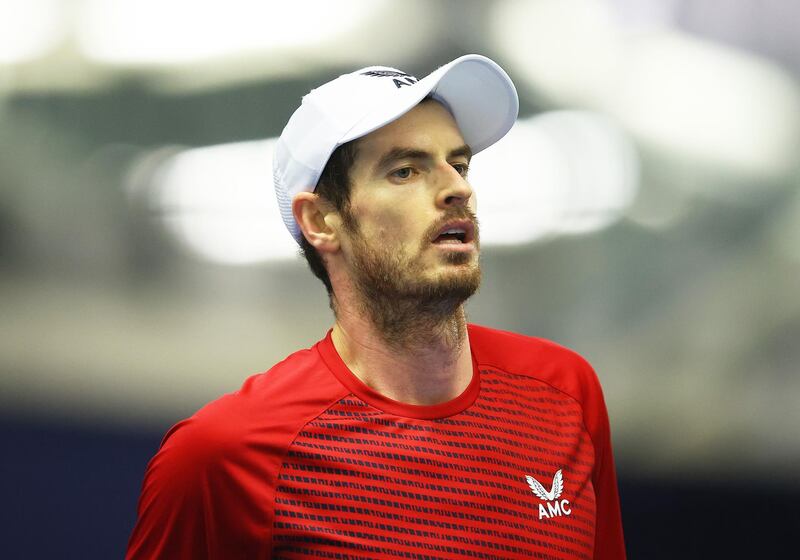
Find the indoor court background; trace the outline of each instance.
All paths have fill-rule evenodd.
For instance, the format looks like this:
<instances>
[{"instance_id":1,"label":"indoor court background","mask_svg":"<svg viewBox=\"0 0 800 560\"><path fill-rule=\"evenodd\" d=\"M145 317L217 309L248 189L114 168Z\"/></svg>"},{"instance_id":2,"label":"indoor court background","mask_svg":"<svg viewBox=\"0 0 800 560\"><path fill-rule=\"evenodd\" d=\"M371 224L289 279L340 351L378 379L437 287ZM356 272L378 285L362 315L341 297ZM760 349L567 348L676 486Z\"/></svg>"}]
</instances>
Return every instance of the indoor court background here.
<instances>
[{"instance_id":1,"label":"indoor court background","mask_svg":"<svg viewBox=\"0 0 800 560\"><path fill-rule=\"evenodd\" d=\"M461 54L482 53L496 60L515 80L521 99L520 119L508 137L475 158L471 174L482 224L484 284L469 306L471 321L559 341L589 358L602 381L611 418L627 543L632 560L785 557L800 535L800 251L800 4L785 0L357 0L315 1L0 0L0 442L0 559L122 557L134 520L142 475L163 434L173 423L292 352L323 337L332 320L323 286L306 269L279 217L271 184L271 142L310 87L363 66L381 63L421 76Z\"/></svg>"}]
</instances>

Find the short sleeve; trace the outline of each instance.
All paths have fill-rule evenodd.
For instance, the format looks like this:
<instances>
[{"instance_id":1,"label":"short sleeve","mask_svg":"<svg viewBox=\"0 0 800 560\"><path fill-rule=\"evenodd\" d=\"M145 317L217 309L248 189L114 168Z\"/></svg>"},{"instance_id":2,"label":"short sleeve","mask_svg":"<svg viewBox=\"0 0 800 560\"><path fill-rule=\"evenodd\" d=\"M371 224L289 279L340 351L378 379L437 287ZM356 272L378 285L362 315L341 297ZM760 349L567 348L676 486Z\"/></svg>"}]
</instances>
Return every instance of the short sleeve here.
<instances>
[{"instance_id":1,"label":"short sleeve","mask_svg":"<svg viewBox=\"0 0 800 560\"><path fill-rule=\"evenodd\" d=\"M585 421L590 432L595 449L595 466L592 477L596 500L595 550L594 555L595 560L624 560L626 556L615 466L612 448L608 415L600 384L594 371L590 369L589 381L583 401Z\"/></svg>"},{"instance_id":2,"label":"short sleeve","mask_svg":"<svg viewBox=\"0 0 800 560\"><path fill-rule=\"evenodd\" d=\"M138 506L138 519L130 539L126 558L130 560L157 559L268 558L270 524L265 513L272 498L266 481L267 473L260 472L258 461L247 448L247 438L234 433L216 418L215 424L193 417L178 424L168 432L158 452L148 465Z\"/></svg>"}]
</instances>

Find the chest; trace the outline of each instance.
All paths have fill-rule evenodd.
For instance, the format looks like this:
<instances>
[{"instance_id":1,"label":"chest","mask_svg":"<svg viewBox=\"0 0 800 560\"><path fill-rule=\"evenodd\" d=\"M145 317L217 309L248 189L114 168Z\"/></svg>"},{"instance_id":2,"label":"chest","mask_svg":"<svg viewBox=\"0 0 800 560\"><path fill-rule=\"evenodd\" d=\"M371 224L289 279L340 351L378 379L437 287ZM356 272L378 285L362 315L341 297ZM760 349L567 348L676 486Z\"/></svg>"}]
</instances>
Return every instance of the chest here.
<instances>
[{"instance_id":1,"label":"chest","mask_svg":"<svg viewBox=\"0 0 800 560\"><path fill-rule=\"evenodd\" d=\"M307 556L381 558L519 558L537 556L544 558L591 558L594 539L595 502L591 478L595 453L581 420L581 411L575 402L544 386L527 389L484 382L479 398L469 409L447 419L427 420L392 417L350 396L307 425L296 437L285 458L276 489L273 541L277 557L303 557Z\"/></svg>"}]
</instances>

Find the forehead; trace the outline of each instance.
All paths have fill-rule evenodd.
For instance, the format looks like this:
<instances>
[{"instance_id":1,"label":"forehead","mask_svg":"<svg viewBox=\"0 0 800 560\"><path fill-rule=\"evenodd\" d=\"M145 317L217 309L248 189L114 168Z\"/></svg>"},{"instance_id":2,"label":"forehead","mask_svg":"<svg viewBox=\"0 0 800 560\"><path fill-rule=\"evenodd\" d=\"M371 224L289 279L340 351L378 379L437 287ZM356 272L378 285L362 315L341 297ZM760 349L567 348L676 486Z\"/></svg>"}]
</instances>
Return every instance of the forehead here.
<instances>
[{"instance_id":1,"label":"forehead","mask_svg":"<svg viewBox=\"0 0 800 560\"><path fill-rule=\"evenodd\" d=\"M381 128L366 135L358 140L358 157L355 165L368 164L375 161L388 151L397 147L418 149L430 152L435 155L447 152L465 143L462 135L455 120L447 109L437 101L430 99L424 101L399 118Z\"/></svg>"}]
</instances>

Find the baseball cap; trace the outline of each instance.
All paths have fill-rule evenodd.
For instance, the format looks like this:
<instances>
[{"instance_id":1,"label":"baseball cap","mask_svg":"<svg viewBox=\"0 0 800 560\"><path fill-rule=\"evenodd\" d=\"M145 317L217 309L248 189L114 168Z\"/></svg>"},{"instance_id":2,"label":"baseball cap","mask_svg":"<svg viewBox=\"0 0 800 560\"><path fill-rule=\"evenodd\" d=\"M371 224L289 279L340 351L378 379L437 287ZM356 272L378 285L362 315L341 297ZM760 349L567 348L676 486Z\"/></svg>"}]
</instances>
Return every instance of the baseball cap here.
<instances>
[{"instance_id":1,"label":"baseball cap","mask_svg":"<svg viewBox=\"0 0 800 560\"><path fill-rule=\"evenodd\" d=\"M331 154L338 146L366 135L399 118L429 96L442 103L452 114L467 144L476 153L493 144L508 132L516 120L519 105L516 89L506 72L492 60L480 55L472 54L459 57L420 80L395 68L376 66L367 67L341 76L314 89L303 97L301 105L290 118L275 146L273 156L273 178L280 212L286 227L299 244L302 234L292 214L292 199L299 192L312 192Z\"/></svg>"}]
</instances>

